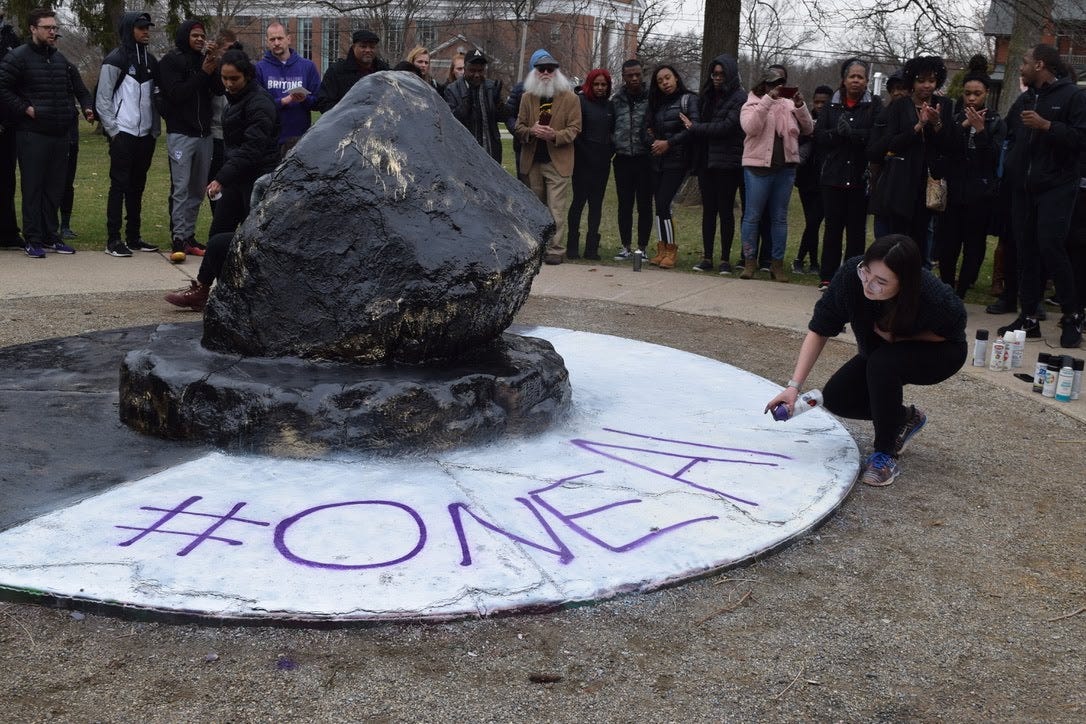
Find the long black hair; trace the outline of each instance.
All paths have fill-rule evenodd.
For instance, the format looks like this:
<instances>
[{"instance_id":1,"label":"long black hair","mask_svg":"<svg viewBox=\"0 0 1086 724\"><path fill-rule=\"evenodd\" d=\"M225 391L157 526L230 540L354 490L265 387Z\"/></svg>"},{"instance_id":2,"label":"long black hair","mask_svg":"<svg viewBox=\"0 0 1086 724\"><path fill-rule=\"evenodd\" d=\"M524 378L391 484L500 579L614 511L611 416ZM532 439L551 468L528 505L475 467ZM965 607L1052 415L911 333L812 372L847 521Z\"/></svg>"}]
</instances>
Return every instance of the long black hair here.
<instances>
[{"instance_id":1,"label":"long black hair","mask_svg":"<svg viewBox=\"0 0 1086 724\"><path fill-rule=\"evenodd\" d=\"M667 64L662 64L653 70L649 87L649 108L652 113L658 110L664 103L666 97L659 88L657 82L657 76L663 70L668 70L676 77L676 88L675 95L681 98L684 95L689 92L684 83L681 76L674 66Z\"/></svg>"},{"instance_id":2,"label":"long black hair","mask_svg":"<svg viewBox=\"0 0 1086 724\"><path fill-rule=\"evenodd\" d=\"M923 272L922 259L919 249L911 237L900 234L889 234L876 239L864 254L862 264L866 266L873 261L881 261L897 276L899 285L897 294L891 299L885 301L884 314L878 323L881 328L896 335L907 335L915 332L914 326L919 309L921 280Z\"/></svg>"}]
</instances>

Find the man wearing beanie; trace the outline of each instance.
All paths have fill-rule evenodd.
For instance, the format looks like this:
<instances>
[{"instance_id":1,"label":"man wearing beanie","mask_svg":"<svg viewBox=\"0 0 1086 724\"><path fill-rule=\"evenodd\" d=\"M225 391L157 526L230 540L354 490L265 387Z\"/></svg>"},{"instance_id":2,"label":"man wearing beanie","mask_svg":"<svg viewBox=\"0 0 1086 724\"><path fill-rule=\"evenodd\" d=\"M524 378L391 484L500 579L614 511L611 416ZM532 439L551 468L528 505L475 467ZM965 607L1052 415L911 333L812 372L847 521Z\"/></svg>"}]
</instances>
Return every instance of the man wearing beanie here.
<instances>
[{"instance_id":1,"label":"man wearing beanie","mask_svg":"<svg viewBox=\"0 0 1086 724\"><path fill-rule=\"evenodd\" d=\"M223 93L214 43L207 42L205 26L199 20L188 20L180 25L175 35L175 47L159 62L160 84L167 135L167 147L171 180L170 215L172 250L198 256L203 256L203 248L195 239L196 222L203 200L214 146L211 134L213 95Z\"/></svg>"},{"instance_id":2,"label":"man wearing beanie","mask_svg":"<svg viewBox=\"0 0 1086 724\"><path fill-rule=\"evenodd\" d=\"M581 107L570 82L559 69L559 64L547 50L539 49L531 57L531 69L524 81L524 93L521 99L515 131L516 138L521 142L520 169L528 178L530 188L548 208L556 224L556 231L549 243L545 258L547 264L561 264L565 255L564 244L567 208L574 162L573 142L581 130Z\"/></svg>"},{"instance_id":3,"label":"man wearing beanie","mask_svg":"<svg viewBox=\"0 0 1086 724\"><path fill-rule=\"evenodd\" d=\"M389 70L388 64L377 56L379 37L373 32L367 29L359 29L352 36L352 45L345 58L338 60L328 68L321 83L314 106L315 110L323 113L334 107L359 80L369 74L378 71Z\"/></svg>"}]
</instances>

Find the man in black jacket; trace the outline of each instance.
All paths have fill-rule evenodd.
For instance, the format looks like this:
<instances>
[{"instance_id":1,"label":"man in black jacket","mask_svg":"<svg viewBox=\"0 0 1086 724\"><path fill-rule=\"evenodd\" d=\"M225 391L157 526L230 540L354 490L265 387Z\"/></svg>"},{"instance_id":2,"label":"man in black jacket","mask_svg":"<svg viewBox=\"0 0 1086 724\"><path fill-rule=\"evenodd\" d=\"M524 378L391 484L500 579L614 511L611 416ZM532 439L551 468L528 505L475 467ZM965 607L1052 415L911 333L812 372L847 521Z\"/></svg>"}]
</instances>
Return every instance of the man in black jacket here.
<instances>
[{"instance_id":1,"label":"man in black jacket","mask_svg":"<svg viewBox=\"0 0 1086 724\"><path fill-rule=\"evenodd\" d=\"M1086 94L1071 81L1055 47L1041 44L1025 54L1020 70L1022 80L1027 89L1008 114L1007 123L1010 146L1004 165L1004 182L1011 184L1012 220L1017 247L1019 294L1022 313L1016 320L998 331L1024 329L1028 338L1041 338L1038 319L1031 315L1041 301L1042 285L1040 263L1051 274L1062 309L1060 345L1066 348L1077 348L1082 340L1083 308L1065 246L1080 180L1079 157L1086 148Z\"/></svg>"},{"instance_id":2,"label":"man in black jacket","mask_svg":"<svg viewBox=\"0 0 1086 724\"><path fill-rule=\"evenodd\" d=\"M45 258L45 247L49 246L61 253L74 253L74 249L62 243L59 235L58 214L66 172L72 91L69 86L68 62L55 48L58 25L55 12L47 9L35 9L29 15L30 42L8 52L0 66L0 100L6 117L18 120L17 142L22 198L23 229L26 242L26 255L32 258ZM79 100L88 121L93 118L89 95Z\"/></svg>"},{"instance_id":3,"label":"man in black jacket","mask_svg":"<svg viewBox=\"0 0 1086 724\"><path fill-rule=\"evenodd\" d=\"M468 130L495 161L500 164L502 159L502 146L498 127L501 90L501 81L486 79L487 58L480 50L476 49L467 54L465 61L465 75L445 88L444 96L454 115Z\"/></svg>"},{"instance_id":4,"label":"man in black jacket","mask_svg":"<svg viewBox=\"0 0 1086 724\"><path fill-rule=\"evenodd\" d=\"M221 83L218 79L218 60L214 43L208 42L204 24L197 20L188 20L181 24L175 35L175 48L165 55L159 63L160 84L167 135L167 147L172 188L170 203L172 250L203 256L203 248L194 238L199 209L202 204L213 152L211 130L213 95L221 92Z\"/></svg>"},{"instance_id":5,"label":"man in black jacket","mask_svg":"<svg viewBox=\"0 0 1086 724\"><path fill-rule=\"evenodd\" d=\"M375 33L365 28L354 32L352 36L352 45L346 57L329 66L322 80L314 106L315 110L324 113L334 107L359 80L372 72L389 70L388 64L377 56L377 46L380 39Z\"/></svg>"},{"instance_id":6,"label":"man in black jacket","mask_svg":"<svg viewBox=\"0 0 1086 724\"><path fill-rule=\"evenodd\" d=\"M3 112L0 116L0 247L15 247L20 248L24 246L15 209L16 177L16 130L7 114ZM19 46L21 42L10 23L3 22L3 16L0 14L0 61L11 50Z\"/></svg>"},{"instance_id":7,"label":"man in black jacket","mask_svg":"<svg viewBox=\"0 0 1086 724\"><path fill-rule=\"evenodd\" d=\"M116 257L132 257L132 249L153 253L158 249L141 238L142 202L147 178L160 128L158 109L153 100L158 92L159 73L157 60L148 50L150 28L154 25L148 12L126 12L119 22L118 33L120 45L106 56L100 70L96 102L96 107L103 130L110 142L110 184L106 205L107 254ZM127 213L123 241L121 237L122 206Z\"/></svg>"}]
</instances>

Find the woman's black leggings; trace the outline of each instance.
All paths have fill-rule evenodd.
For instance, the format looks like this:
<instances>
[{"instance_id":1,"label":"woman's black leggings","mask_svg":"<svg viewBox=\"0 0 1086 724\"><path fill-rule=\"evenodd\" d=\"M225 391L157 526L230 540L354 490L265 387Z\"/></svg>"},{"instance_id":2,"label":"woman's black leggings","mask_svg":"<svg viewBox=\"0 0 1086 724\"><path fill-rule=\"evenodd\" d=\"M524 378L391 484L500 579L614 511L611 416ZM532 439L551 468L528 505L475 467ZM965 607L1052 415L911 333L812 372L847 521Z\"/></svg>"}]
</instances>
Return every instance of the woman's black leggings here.
<instances>
[{"instance_id":1,"label":"woman's black leggings","mask_svg":"<svg viewBox=\"0 0 1086 724\"><path fill-rule=\"evenodd\" d=\"M743 177L742 167L734 169L704 169L697 175L702 202L702 226L703 258L713 260L716 231L718 218L720 226L720 235L721 261L729 261L735 232L735 199Z\"/></svg>"},{"instance_id":2,"label":"woman's black leggings","mask_svg":"<svg viewBox=\"0 0 1086 724\"><path fill-rule=\"evenodd\" d=\"M903 403L903 388L905 384L934 385L951 377L964 365L967 353L967 342L901 342L880 345L867 356L857 354L831 376L823 389L824 405L827 410L838 416L851 419L868 419L873 421L875 432L873 450L889 454L893 452L896 437L907 413Z\"/></svg>"}]
</instances>

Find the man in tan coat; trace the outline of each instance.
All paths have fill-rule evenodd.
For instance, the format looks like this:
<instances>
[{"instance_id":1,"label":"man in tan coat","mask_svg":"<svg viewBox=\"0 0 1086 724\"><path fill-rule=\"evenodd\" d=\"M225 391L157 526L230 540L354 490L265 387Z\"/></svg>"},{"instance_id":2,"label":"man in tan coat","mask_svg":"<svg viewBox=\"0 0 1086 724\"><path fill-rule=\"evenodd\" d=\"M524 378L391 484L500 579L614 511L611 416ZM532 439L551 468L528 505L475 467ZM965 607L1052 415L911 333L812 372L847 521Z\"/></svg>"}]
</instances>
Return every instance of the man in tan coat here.
<instances>
[{"instance_id":1,"label":"man in tan coat","mask_svg":"<svg viewBox=\"0 0 1086 724\"><path fill-rule=\"evenodd\" d=\"M570 81L561 73L557 61L545 50L541 49L532 54L531 62L532 67L524 81L524 93L521 99L515 134L522 145L520 153L520 171L527 176L530 188L548 208L556 224L556 231L549 244L545 257L546 264L560 264L564 257L565 226L574 162L574 140L581 130L581 115L580 104Z\"/></svg>"}]
</instances>

